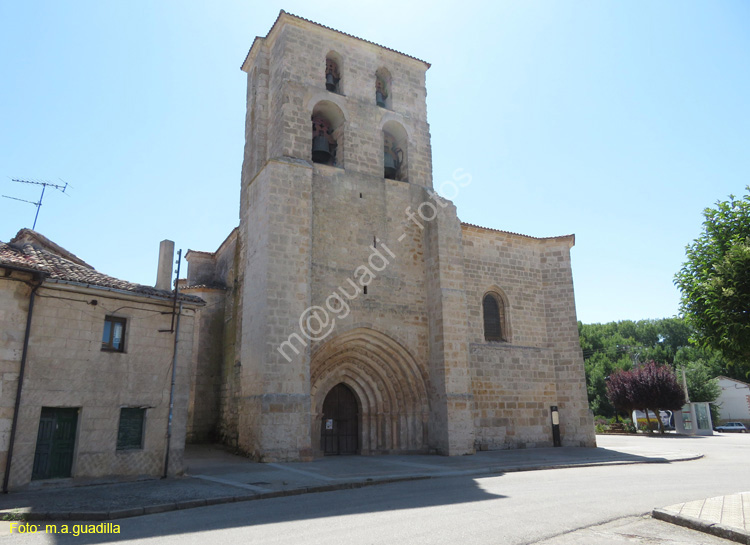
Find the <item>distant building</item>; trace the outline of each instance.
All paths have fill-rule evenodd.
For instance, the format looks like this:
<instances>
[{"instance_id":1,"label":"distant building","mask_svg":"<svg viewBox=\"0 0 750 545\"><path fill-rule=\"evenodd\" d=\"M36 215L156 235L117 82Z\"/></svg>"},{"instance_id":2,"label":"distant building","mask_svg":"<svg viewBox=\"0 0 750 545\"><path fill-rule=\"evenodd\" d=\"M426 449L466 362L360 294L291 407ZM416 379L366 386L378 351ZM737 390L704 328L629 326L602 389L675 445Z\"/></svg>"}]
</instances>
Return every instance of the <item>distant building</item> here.
<instances>
[{"instance_id":1,"label":"distant building","mask_svg":"<svg viewBox=\"0 0 750 545\"><path fill-rule=\"evenodd\" d=\"M242 66L248 77L245 151L242 171L239 225L215 252L188 251L189 270L185 290L208 301L200 316L188 437L197 441L217 438L259 460L303 460L327 454L423 453L470 454L477 450L553 446L551 407L558 407L562 445L595 446L593 420L588 408L584 368L577 327L570 256L574 235L538 238L462 223L453 204L432 191L453 199L472 179L460 168L449 181L433 186L430 134L426 109L426 62L282 11L266 37L256 38ZM508 204L501 188L485 198L496 203L499 223ZM456 166L471 165L469 156Z\"/></svg>"},{"instance_id":2,"label":"distant building","mask_svg":"<svg viewBox=\"0 0 750 545\"><path fill-rule=\"evenodd\" d=\"M750 427L750 384L731 378L721 376L717 379L722 392L714 403L719 407L720 413L721 423L732 421L739 421Z\"/></svg>"},{"instance_id":3,"label":"distant building","mask_svg":"<svg viewBox=\"0 0 750 545\"><path fill-rule=\"evenodd\" d=\"M24 228L8 243L0 242L0 455L0 467L8 470L7 489L18 489L31 481L58 478L97 479L138 475L159 476L164 469L175 334L169 332L172 324L174 301L170 291L172 256L161 262L160 289L131 283L107 276L38 233ZM182 472L193 341L193 316L204 301L191 295L180 295L177 310L181 309L169 474ZM13 447L10 467L7 458L12 439ZM24 378L18 399L19 373Z\"/></svg>"}]
</instances>

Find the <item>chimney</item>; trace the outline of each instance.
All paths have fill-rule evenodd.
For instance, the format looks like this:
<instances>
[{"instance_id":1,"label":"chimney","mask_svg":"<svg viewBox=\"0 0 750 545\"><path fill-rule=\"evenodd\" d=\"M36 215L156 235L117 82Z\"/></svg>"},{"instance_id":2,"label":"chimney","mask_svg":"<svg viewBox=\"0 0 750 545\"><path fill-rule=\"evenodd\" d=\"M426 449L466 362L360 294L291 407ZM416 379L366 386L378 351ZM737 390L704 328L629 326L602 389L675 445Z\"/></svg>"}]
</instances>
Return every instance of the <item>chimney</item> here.
<instances>
[{"instance_id":1,"label":"chimney","mask_svg":"<svg viewBox=\"0 0 750 545\"><path fill-rule=\"evenodd\" d=\"M174 256L174 242L170 240L163 240L160 244L158 265L157 274L157 278L155 288L163 290L170 291L173 289L172 282L172 276Z\"/></svg>"}]
</instances>

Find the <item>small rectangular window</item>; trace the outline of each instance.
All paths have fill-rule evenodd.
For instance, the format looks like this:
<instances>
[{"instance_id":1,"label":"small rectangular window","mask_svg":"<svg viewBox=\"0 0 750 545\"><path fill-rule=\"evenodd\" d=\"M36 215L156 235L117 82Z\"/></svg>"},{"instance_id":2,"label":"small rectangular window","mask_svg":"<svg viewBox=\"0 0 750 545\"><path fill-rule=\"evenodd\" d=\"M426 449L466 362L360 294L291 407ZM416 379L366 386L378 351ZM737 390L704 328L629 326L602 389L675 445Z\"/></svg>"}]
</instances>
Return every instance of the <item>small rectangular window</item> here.
<instances>
[{"instance_id":1,"label":"small rectangular window","mask_svg":"<svg viewBox=\"0 0 750 545\"><path fill-rule=\"evenodd\" d=\"M118 432L117 441L117 450L122 450L143 449L143 435L145 415L146 409L138 408L121 408Z\"/></svg>"},{"instance_id":2,"label":"small rectangular window","mask_svg":"<svg viewBox=\"0 0 750 545\"><path fill-rule=\"evenodd\" d=\"M124 352L124 341L126 321L127 319L109 316L105 318L101 349L105 351L111 351Z\"/></svg>"}]
</instances>

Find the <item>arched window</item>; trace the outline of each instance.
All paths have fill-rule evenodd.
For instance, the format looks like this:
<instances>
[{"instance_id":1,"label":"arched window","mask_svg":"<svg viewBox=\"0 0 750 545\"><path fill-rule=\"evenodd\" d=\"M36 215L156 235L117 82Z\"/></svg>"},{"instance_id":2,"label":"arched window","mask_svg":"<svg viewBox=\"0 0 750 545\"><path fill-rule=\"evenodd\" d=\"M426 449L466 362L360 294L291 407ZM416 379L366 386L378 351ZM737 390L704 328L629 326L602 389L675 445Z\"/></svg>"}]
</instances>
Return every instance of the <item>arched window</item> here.
<instances>
[{"instance_id":1,"label":"arched window","mask_svg":"<svg viewBox=\"0 0 750 545\"><path fill-rule=\"evenodd\" d=\"M505 305L503 300L498 294L492 293L488 293L483 297L482 304L483 308L484 336L486 341L498 341L500 342L507 341L507 331L505 315Z\"/></svg>"},{"instance_id":2,"label":"arched window","mask_svg":"<svg viewBox=\"0 0 750 545\"><path fill-rule=\"evenodd\" d=\"M402 181L408 181L408 137L406 131L398 122L392 121L387 121L383 127L384 163L384 178Z\"/></svg>"},{"instance_id":3,"label":"arched window","mask_svg":"<svg viewBox=\"0 0 750 545\"><path fill-rule=\"evenodd\" d=\"M339 94L343 94L343 87L341 79L341 71L342 63L340 55L332 51L326 55L325 78L326 90Z\"/></svg>"},{"instance_id":4,"label":"arched window","mask_svg":"<svg viewBox=\"0 0 750 545\"><path fill-rule=\"evenodd\" d=\"M391 76L389 71L386 68L382 67L376 71L375 78L375 92L376 104L381 107L388 109L391 109Z\"/></svg>"},{"instance_id":5,"label":"arched window","mask_svg":"<svg viewBox=\"0 0 750 545\"><path fill-rule=\"evenodd\" d=\"M321 101L314 106L312 114L312 162L341 167L343 166L343 156L341 147L344 119L343 113L337 105L328 101Z\"/></svg>"}]
</instances>

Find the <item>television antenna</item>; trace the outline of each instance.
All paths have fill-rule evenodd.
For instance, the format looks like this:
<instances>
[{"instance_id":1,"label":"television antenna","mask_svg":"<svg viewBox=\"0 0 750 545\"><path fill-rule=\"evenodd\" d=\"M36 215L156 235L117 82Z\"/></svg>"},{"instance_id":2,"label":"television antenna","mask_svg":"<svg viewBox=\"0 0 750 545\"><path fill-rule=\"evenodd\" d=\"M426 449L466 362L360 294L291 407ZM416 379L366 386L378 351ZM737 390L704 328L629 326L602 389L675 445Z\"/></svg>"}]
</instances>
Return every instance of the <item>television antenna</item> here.
<instances>
[{"instance_id":1,"label":"television antenna","mask_svg":"<svg viewBox=\"0 0 750 545\"><path fill-rule=\"evenodd\" d=\"M37 209L33 226L31 227L34 231L45 192L47 186L58 190L64 194L68 186L68 182L64 182L64 185L55 184L44 181L36 181L16 179L11 179L12 182L36 185L42 185L42 191L39 200L35 202L5 195L2 195L2 197L28 203L36 206Z\"/></svg>"}]
</instances>

